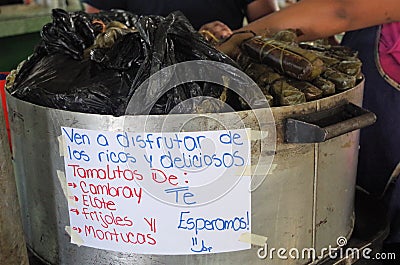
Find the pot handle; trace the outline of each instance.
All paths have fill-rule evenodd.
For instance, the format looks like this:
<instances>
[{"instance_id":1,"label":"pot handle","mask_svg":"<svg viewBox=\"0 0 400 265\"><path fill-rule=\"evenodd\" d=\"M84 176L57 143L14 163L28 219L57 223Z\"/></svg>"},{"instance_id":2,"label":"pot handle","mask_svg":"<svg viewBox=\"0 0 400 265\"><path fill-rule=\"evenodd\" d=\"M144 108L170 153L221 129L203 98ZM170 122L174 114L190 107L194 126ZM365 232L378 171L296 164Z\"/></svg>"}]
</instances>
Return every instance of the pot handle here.
<instances>
[{"instance_id":1,"label":"pot handle","mask_svg":"<svg viewBox=\"0 0 400 265\"><path fill-rule=\"evenodd\" d=\"M319 143L358 129L363 128L372 124L376 121L376 115L373 113L354 104L346 101L344 104L334 107L334 108L300 116L288 118L285 121L285 142L290 143Z\"/></svg>"}]
</instances>

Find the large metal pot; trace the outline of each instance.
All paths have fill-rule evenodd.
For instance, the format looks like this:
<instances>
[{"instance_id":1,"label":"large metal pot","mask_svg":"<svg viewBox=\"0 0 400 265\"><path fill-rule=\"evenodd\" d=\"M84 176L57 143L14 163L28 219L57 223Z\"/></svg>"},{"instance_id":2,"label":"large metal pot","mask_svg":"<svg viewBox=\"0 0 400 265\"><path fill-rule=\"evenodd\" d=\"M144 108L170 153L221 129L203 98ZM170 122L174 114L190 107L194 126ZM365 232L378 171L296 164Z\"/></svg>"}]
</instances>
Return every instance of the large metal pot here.
<instances>
[{"instance_id":1,"label":"large metal pot","mask_svg":"<svg viewBox=\"0 0 400 265\"><path fill-rule=\"evenodd\" d=\"M306 115L318 113L324 110L329 110L322 115L338 114L331 110L341 105L339 112L349 108L346 104L350 102L361 106L364 82L348 91L326 98L294 106L272 108L276 124L277 140L276 152L270 172L259 188L252 192L252 233L267 237L268 248L296 248L300 250L313 247L318 253L323 248L330 246L336 247L338 237L350 238L354 222L353 207L358 151L359 128L374 121L374 114L350 110L356 116L330 124L315 125L316 117ZM160 122L161 116L143 116L119 117L78 113L47 108L28 103L7 95L12 134L13 155L23 218L24 228L29 248L47 264L175 264L306 264L314 261L307 259L299 260L261 259L256 255L260 246L254 246L249 250L227 253L200 255L174 256L127 254L74 245L70 243L71 238L64 228L69 225L68 206L59 177L64 170L64 161L60 154L58 138L61 134L61 126L98 130L120 130L122 126L134 128L145 120L156 128ZM246 127L259 130L252 111L238 112ZM198 117L195 123L189 125L191 130L215 130L216 126ZM230 124L233 113L211 114L217 120L225 124ZM252 144L252 155L256 157L260 154L259 144L263 142L256 138ZM177 129L181 126L181 121L187 120L187 115L177 115L173 119ZM232 124L230 129L235 129L236 124ZM295 117L299 119L287 119Z\"/></svg>"}]
</instances>

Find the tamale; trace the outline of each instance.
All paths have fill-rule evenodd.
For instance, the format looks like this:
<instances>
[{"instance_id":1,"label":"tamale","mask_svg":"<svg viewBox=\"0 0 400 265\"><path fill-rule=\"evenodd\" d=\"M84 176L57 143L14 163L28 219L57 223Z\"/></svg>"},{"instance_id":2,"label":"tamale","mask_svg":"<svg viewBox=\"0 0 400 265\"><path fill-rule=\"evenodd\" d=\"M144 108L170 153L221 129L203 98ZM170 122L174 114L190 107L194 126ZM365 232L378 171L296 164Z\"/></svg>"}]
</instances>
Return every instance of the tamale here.
<instances>
[{"instance_id":1,"label":"tamale","mask_svg":"<svg viewBox=\"0 0 400 265\"><path fill-rule=\"evenodd\" d=\"M256 63L250 63L246 69L245 68L245 73L255 81L257 82L258 78L265 73L270 72L270 68L267 66L262 64Z\"/></svg>"},{"instance_id":2,"label":"tamale","mask_svg":"<svg viewBox=\"0 0 400 265\"><path fill-rule=\"evenodd\" d=\"M354 87L356 83L356 77L342 73L334 69L330 68L329 68L321 75L325 78L329 80L335 84L336 93L337 92L339 92Z\"/></svg>"},{"instance_id":3,"label":"tamale","mask_svg":"<svg viewBox=\"0 0 400 265\"><path fill-rule=\"evenodd\" d=\"M271 93L276 99L276 103L280 105L285 106L299 104L306 102L305 94L285 81L283 80L279 80L275 82L274 82L271 87Z\"/></svg>"},{"instance_id":4,"label":"tamale","mask_svg":"<svg viewBox=\"0 0 400 265\"><path fill-rule=\"evenodd\" d=\"M249 56L260 63L266 64L278 71L300 80L311 80L319 76L324 69L324 63L312 52L291 44L275 40L271 38L266 38L257 36L245 41L241 45L242 50L246 52Z\"/></svg>"},{"instance_id":5,"label":"tamale","mask_svg":"<svg viewBox=\"0 0 400 265\"><path fill-rule=\"evenodd\" d=\"M310 83L306 81L290 80L289 83L299 90L304 93L305 96L307 101L315 100L321 98L324 92L317 87Z\"/></svg>"},{"instance_id":6,"label":"tamale","mask_svg":"<svg viewBox=\"0 0 400 265\"><path fill-rule=\"evenodd\" d=\"M361 69L362 63L361 61L357 59L358 60L350 60L342 61L336 65L335 66L334 68L343 73L348 74L346 75L356 76L360 74L361 73Z\"/></svg>"},{"instance_id":7,"label":"tamale","mask_svg":"<svg viewBox=\"0 0 400 265\"><path fill-rule=\"evenodd\" d=\"M322 89L323 96L327 96L332 95L335 93L335 84L332 82L326 79L321 77L318 77L312 81L312 84L319 88L321 91Z\"/></svg>"}]
</instances>

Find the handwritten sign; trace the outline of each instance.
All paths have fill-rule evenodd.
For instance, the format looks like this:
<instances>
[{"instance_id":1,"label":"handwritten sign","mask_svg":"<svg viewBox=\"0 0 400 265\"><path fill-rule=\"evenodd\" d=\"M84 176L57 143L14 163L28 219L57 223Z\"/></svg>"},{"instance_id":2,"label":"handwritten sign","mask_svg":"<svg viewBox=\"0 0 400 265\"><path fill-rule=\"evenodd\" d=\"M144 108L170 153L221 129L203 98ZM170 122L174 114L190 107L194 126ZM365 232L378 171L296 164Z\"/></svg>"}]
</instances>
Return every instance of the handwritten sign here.
<instances>
[{"instance_id":1,"label":"handwritten sign","mask_svg":"<svg viewBox=\"0 0 400 265\"><path fill-rule=\"evenodd\" d=\"M70 242L96 248L132 253L172 255L214 253L236 251L250 248L249 244L238 241L241 234L251 232L251 211L250 176L243 175L246 167L250 165L250 147L247 130L213 131L170 133L141 133L98 131L61 127L64 141L64 155L66 178L69 189L68 200L70 225L74 232Z\"/></svg>"}]
</instances>

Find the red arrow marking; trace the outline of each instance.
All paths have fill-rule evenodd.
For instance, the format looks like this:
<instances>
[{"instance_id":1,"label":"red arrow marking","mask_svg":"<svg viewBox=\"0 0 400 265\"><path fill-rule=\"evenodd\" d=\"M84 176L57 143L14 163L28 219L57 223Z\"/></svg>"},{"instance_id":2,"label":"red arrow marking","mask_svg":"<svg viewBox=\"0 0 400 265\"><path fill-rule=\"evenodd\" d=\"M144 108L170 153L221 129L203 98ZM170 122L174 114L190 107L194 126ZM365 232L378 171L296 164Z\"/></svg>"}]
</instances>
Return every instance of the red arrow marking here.
<instances>
[{"instance_id":1,"label":"red arrow marking","mask_svg":"<svg viewBox=\"0 0 400 265\"><path fill-rule=\"evenodd\" d=\"M81 228L77 227L73 227L73 230L78 231L76 232L81 233L82 232Z\"/></svg>"},{"instance_id":2,"label":"red arrow marking","mask_svg":"<svg viewBox=\"0 0 400 265\"><path fill-rule=\"evenodd\" d=\"M68 186L75 188L77 187L77 184L73 183L68 183Z\"/></svg>"},{"instance_id":3,"label":"red arrow marking","mask_svg":"<svg viewBox=\"0 0 400 265\"><path fill-rule=\"evenodd\" d=\"M72 209L69 211L76 213L76 215L79 215L79 211L76 209Z\"/></svg>"},{"instance_id":4,"label":"red arrow marking","mask_svg":"<svg viewBox=\"0 0 400 265\"><path fill-rule=\"evenodd\" d=\"M77 196L70 196L69 198L72 200L76 201L77 203L78 201L79 200Z\"/></svg>"}]
</instances>

